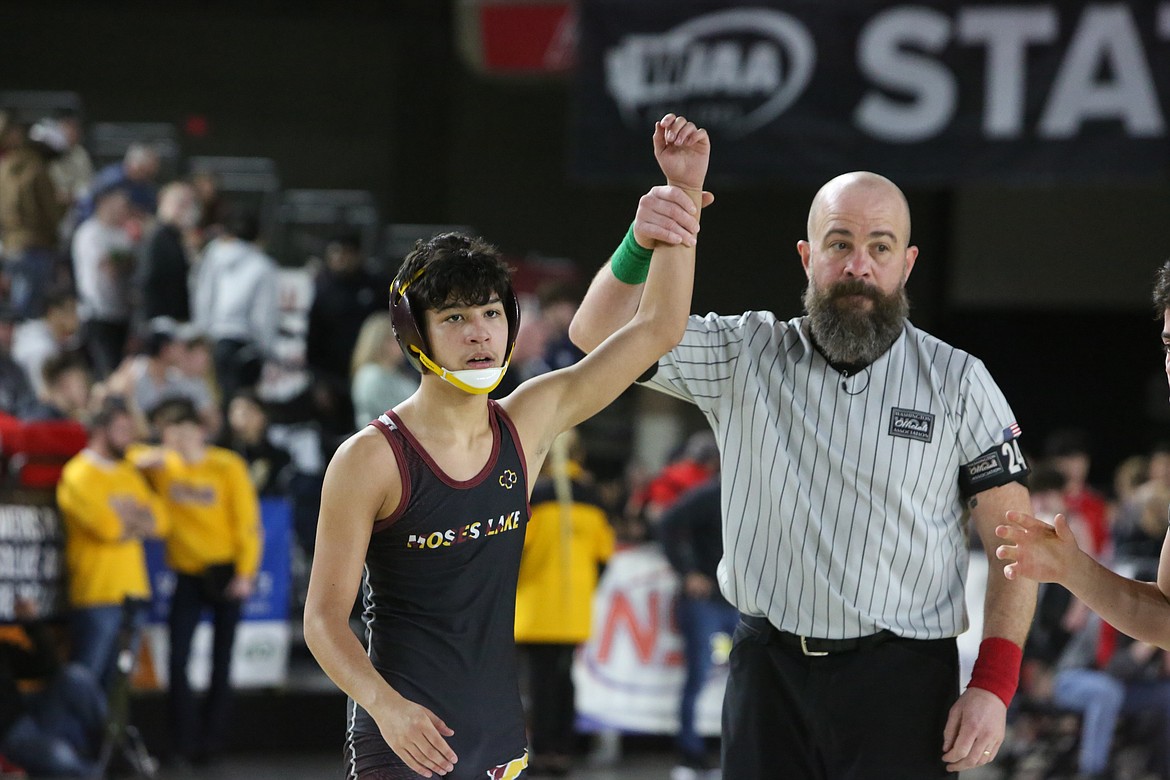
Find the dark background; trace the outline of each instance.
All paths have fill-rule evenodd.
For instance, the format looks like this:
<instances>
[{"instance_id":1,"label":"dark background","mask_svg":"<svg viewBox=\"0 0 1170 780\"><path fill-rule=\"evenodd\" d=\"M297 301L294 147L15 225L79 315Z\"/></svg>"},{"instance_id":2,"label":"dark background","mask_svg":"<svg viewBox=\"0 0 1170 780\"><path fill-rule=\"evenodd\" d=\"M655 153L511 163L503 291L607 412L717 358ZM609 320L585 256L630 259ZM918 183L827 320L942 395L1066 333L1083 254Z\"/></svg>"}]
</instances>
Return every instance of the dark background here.
<instances>
[{"instance_id":1,"label":"dark background","mask_svg":"<svg viewBox=\"0 0 1170 780\"><path fill-rule=\"evenodd\" d=\"M72 90L82 95L86 121L147 121L185 124L192 115L207 119L207 135L181 137L182 155L266 156L276 159L283 188L365 189L373 192L383 223L444 223L470 225L511 254L570 258L588 278L616 245L633 216L637 199L655 180L628 187L601 187L573 181L568 173L575 122L572 78L491 78L475 73L459 54L455 0L325 2L0 2L0 89ZM1147 302L1154 271L1170 253L1170 196L1164 173L1139 184L908 190L921 257L909 285L915 324L983 358L1011 401L1032 453L1056 427L1075 425L1090 429L1095 450L1094 481L1108 486L1113 465L1170 433L1170 404L1159 349L1160 325ZM771 181L721 189L704 221L694 308L699 312L765 308L795 317L804 280L795 249L814 190ZM719 165L719 139L714 137L713 169Z\"/></svg>"}]
</instances>

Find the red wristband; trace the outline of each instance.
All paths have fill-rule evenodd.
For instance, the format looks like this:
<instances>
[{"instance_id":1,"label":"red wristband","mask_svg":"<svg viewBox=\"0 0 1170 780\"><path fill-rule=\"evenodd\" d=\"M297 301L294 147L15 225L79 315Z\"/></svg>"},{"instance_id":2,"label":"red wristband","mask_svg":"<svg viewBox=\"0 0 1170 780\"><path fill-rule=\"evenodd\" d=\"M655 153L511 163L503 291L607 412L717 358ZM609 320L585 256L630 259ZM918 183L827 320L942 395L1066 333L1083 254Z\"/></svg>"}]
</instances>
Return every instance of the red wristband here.
<instances>
[{"instance_id":1,"label":"red wristband","mask_svg":"<svg viewBox=\"0 0 1170 780\"><path fill-rule=\"evenodd\" d=\"M1009 706L1018 687L1022 657L1022 648L1011 641L1000 637L990 637L982 640L968 687L978 687L993 693Z\"/></svg>"}]
</instances>

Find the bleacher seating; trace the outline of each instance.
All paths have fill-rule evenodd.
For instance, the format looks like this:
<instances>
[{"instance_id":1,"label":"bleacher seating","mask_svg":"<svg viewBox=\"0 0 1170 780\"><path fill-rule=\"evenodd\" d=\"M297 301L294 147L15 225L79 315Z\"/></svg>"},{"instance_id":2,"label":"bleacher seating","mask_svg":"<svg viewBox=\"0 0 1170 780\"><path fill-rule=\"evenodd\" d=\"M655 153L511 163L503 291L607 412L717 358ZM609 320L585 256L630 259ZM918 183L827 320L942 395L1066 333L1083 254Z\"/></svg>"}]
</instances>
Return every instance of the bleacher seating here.
<instances>
[{"instance_id":1,"label":"bleacher seating","mask_svg":"<svg viewBox=\"0 0 1170 780\"><path fill-rule=\"evenodd\" d=\"M65 463L85 447L88 437L86 429L77 421L24 421L6 414L0 414L0 460L3 464L4 483L8 486L35 489L52 489L57 483Z\"/></svg>"}]
</instances>

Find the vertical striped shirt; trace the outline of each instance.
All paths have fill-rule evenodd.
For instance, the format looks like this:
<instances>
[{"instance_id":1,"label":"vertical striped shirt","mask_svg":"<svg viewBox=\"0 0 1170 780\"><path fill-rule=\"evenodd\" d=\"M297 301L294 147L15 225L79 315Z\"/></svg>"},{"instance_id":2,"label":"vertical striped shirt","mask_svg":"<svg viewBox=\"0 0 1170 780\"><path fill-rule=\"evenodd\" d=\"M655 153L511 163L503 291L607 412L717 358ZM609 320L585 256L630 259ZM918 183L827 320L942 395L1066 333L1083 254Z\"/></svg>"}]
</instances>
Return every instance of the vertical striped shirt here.
<instances>
[{"instance_id":1,"label":"vertical striped shirt","mask_svg":"<svg viewBox=\"0 0 1170 780\"><path fill-rule=\"evenodd\" d=\"M748 312L740 316L692 316L681 344L663 358L647 385L697 405L715 430L721 451L724 556L719 568L720 587L728 600L744 613L766 617L780 630L822 638L853 638L887 629L904 637L927 639L954 637L967 628L964 592L968 548L959 483L959 469L1002 443L1016 418L982 362L907 323L891 348L867 368L848 376L833 368L811 343L804 317L781 322L771 312Z\"/></svg>"}]
</instances>

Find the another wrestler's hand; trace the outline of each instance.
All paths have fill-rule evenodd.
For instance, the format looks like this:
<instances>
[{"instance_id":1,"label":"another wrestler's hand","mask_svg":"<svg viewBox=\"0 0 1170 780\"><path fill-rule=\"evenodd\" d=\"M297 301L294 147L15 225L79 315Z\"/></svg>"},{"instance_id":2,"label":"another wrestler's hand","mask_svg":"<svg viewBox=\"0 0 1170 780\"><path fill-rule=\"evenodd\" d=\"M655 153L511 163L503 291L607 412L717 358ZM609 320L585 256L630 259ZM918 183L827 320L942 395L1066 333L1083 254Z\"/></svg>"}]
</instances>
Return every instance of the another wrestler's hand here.
<instances>
[{"instance_id":1,"label":"another wrestler's hand","mask_svg":"<svg viewBox=\"0 0 1170 780\"><path fill-rule=\"evenodd\" d=\"M394 751L415 773L428 778L433 774L445 775L453 770L458 758L444 738L455 734L441 719L428 709L393 692L391 699L385 706L371 709L371 713L378 724L383 738Z\"/></svg>"},{"instance_id":2,"label":"another wrestler's hand","mask_svg":"<svg viewBox=\"0 0 1170 780\"><path fill-rule=\"evenodd\" d=\"M1084 557L1065 515L1058 513L1052 525L1021 512L1013 511L1007 513L1007 522L996 527L996 535L1008 542L996 548L996 558L1010 562L1003 569L1004 575L1009 579L1024 577L1041 582L1052 582L1063 583Z\"/></svg>"},{"instance_id":3,"label":"another wrestler's hand","mask_svg":"<svg viewBox=\"0 0 1170 780\"><path fill-rule=\"evenodd\" d=\"M668 113L655 124L654 141L655 156L669 184L698 193L702 191L709 164L710 142L706 131L679 115Z\"/></svg>"}]
</instances>

